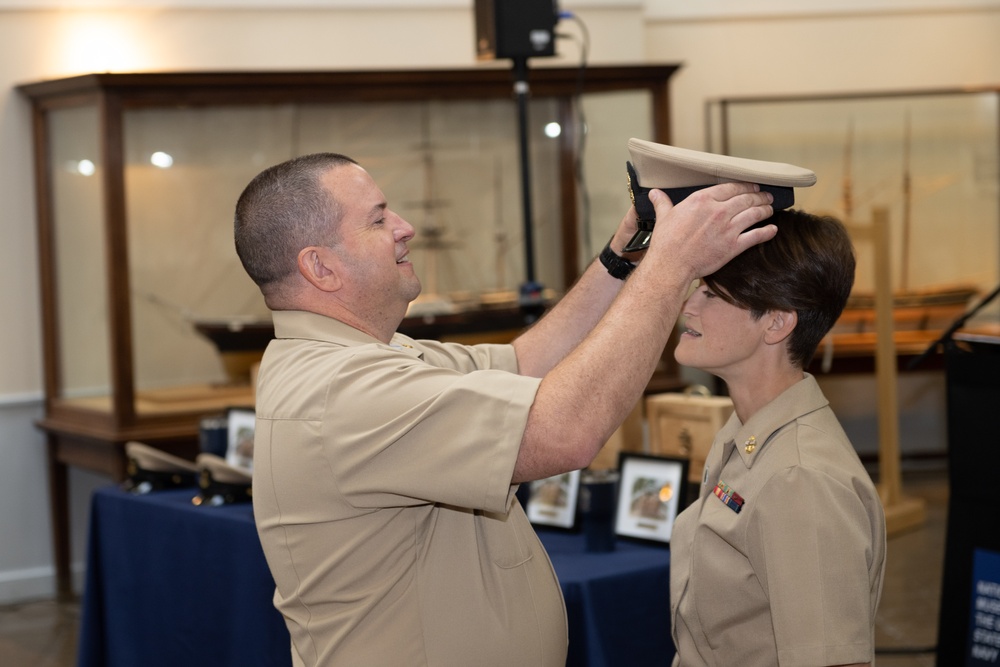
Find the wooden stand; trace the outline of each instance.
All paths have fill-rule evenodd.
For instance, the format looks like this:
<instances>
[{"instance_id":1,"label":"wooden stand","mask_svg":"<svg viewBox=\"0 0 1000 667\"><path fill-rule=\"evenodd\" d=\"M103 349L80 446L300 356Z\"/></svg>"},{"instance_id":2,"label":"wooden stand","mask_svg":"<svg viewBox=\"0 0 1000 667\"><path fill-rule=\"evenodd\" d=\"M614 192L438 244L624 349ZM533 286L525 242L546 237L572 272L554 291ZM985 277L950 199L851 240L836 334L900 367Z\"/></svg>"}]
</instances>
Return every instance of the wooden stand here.
<instances>
[{"instance_id":1,"label":"wooden stand","mask_svg":"<svg viewBox=\"0 0 1000 667\"><path fill-rule=\"evenodd\" d=\"M891 266L888 211L877 207L874 212L870 231L874 242L876 294L875 298L877 339L876 352L876 386L878 395L879 469L879 491L885 513L887 534L890 535L922 525L927 517L924 500L905 496L902 487L900 463L896 356L894 336L893 299L890 270Z\"/></svg>"}]
</instances>

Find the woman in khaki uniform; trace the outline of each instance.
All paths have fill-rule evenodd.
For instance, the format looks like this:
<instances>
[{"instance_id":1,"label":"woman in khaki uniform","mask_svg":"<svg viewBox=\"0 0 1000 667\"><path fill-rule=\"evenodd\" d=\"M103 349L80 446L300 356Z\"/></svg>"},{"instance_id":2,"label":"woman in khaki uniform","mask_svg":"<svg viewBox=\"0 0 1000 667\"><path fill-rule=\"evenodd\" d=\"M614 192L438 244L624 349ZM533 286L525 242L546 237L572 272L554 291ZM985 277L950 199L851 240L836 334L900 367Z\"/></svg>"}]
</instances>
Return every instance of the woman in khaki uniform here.
<instances>
[{"instance_id":1,"label":"woman in khaki uniform","mask_svg":"<svg viewBox=\"0 0 1000 667\"><path fill-rule=\"evenodd\" d=\"M859 665L873 662L875 614L881 591L886 548L884 516L877 491L813 377L804 371L819 343L839 318L855 278L853 249L844 227L838 221L787 209L768 219L780 229L774 239L748 250L702 281L682 309L683 331L674 355L681 364L711 372L725 381L736 411L714 441L706 462L698 500L678 517L673 530L670 597L676 666L728 665Z\"/></svg>"}]
</instances>

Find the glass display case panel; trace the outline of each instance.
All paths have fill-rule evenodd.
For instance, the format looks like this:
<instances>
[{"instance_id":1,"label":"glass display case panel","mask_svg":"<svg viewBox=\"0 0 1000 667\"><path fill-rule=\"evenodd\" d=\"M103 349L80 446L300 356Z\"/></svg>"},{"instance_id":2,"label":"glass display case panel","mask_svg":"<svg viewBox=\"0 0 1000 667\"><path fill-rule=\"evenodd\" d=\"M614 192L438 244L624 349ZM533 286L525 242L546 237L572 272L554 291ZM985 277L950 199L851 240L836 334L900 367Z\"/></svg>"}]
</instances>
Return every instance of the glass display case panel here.
<instances>
[{"instance_id":1,"label":"glass display case panel","mask_svg":"<svg viewBox=\"0 0 1000 667\"><path fill-rule=\"evenodd\" d=\"M443 299L460 304L488 293L516 291L526 276L517 111L512 101L461 100L457 101L420 101L373 105L306 106L302 110L298 152L333 151L348 154L369 171L386 196L391 207L415 227L416 235L410 245L415 268L423 288L420 299L426 302ZM557 118L554 98L532 99L528 110L532 185L532 234L536 280L556 290L562 289L558 143L544 134L545 124Z\"/></svg>"},{"instance_id":2,"label":"glass display case panel","mask_svg":"<svg viewBox=\"0 0 1000 667\"><path fill-rule=\"evenodd\" d=\"M101 431L123 427L179 429L168 414L191 416L250 399L250 369L271 337L270 315L256 286L246 276L233 247L232 219L235 202L247 183L263 169L297 155L321 151L346 153L370 171L394 209L414 225L413 261L425 290L403 325L434 325L436 315L455 314L454 322L473 333L511 335L536 315L518 309L518 289L529 278L546 288L545 297L557 298L613 232L629 202L624 177L627 138L665 133L665 116L652 106L665 102L663 87L675 67L593 73L595 91L575 97L582 88L576 74L539 75L539 90L527 102L531 181L532 263L529 271L523 206L518 99L497 93L496 82L466 92L439 85L464 73L426 72L426 91L406 88L390 95L351 74L212 75L214 83L199 75L94 75L22 86L37 112L36 154L46 169L39 216L45 242L46 368L47 398L86 409L53 412L54 420ZM223 349L218 332L251 345L246 348ZM330 92L344 85L345 99Z\"/></svg>"},{"instance_id":3,"label":"glass display case panel","mask_svg":"<svg viewBox=\"0 0 1000 667\"><path fill-rule=\"evenodd\" d=\"M615 231L631 204L626 175L626 163L629 159L627 144L632 137L654 141L652 107L649 91L627 91L589 94L581 98L583 117L587 132L583 156L584 170L582 188L589 200L589 206L581 209L582 224L579 263L584 268L598 254Z\"/></svg>"},{"instance_id":4,"label":"glass display case panel","mask_svg":"<svg viewBox=\"0 0 1000 667\"><path fill-rule=\"evenodd\" d=\"M259 293L241 267L232 242L232 214L238 194L258 171L296 155L325 151L339 152L354 158L373 175L392 207L417 229L411 247L425 302L441 298L458 307L492 293L514 294L526 276L517 111L511 101L462 100L357 104L148 109L128 110L124 119L126 201L136 386L139 391L186 384L244 381L248 366L236 366L196 329L197 323L229 323L234 326L271 319ZM556 98L532 99L529 110L535 279L556 292L563 289L559 143L546 133L546 126L559 120ZM592 119L601 129L614 128L614 135L590 132L589 162L598 165L618 165L610 186L612 206L601 205L599 238L611 234L628 204L625 188L623 146L631 134L651 132L648 109L637 114L641 129L611 122L615 108L637 106L634 93L593 96ZM637 94L648 108L648 94ZM598 188L602 201L607 183Z\"/></svg>"},{"instance_id":5,"label":"glass display case panel","mask_svg":"<svg viewBox=\"0 0 1000 667\"><path fill-rule=\"evenodd\" d=\"M998 164L998 96L996 91L829 98L729 100L712 103L713 134L721 141L713 149L737 156L797 164L814 170L819 178L816 186L796 190L796 206L814 213L829 213L860 226L870 223L873 207L885 207L889 213L893 284L896 291L930 292L966 285L975 286L982 295L997 284L1000 259L1000 168ZM872 242L855 234L858 262L856 290L870 292L874 290Z\"/></svg>"},{"instance_id":6,"label":"glass display case panel","mask_svg":"<svg viewBox=\"0 0 1000 667\"><path fill-rule=\"evenodd\" d=\"M236 200L247 183L262 169L291 157L296 111L291 105L178 109L129 110L124 117L124 158L135 385L137 392L171 386L249 381L249 363L226 366L233 356L223 357L210 339L198 333L197 325L219 323L237 328L246 323L271 320L260 292L242 268L233 244L233 217Z\"/></svg>"},{"instance_id":7,"label":"glass display case panel","mask_svg":"<svg viewBox=\"0 0 1000 667\"><path fill-rule=\"evenodd\" d=\"M55 307L59 336L57 342L61 383L55 400L86 404L96 397L106 397L110 392L110 332L106 278L105 211L101 185L104 168L99 140L99 119L96 105L51 110L49 117L51 156L48 172L51 180L52 231L54 262Z\"/></svg>"}]
</instances>

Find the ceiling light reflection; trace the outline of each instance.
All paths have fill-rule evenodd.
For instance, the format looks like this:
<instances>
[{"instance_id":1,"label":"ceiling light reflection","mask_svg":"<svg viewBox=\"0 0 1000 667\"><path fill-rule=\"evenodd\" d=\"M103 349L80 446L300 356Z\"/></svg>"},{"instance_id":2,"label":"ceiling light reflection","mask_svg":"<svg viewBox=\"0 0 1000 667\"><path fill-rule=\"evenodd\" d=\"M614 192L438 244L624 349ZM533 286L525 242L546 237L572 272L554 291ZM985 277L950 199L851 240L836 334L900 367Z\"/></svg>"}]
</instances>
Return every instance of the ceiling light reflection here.
<instances>
[{"instance_id":1,"label":"ceiling light reflection","mask_svg":"<svg viewBox=\"0 0 1000 667\"><path fill-rule=\"evenodd\" d=\"M173 159L171 155L161 151L157 151L152 154L149 161L155 166L164 169L170 168L173 164Z\"/></svg>"}]
</instances>

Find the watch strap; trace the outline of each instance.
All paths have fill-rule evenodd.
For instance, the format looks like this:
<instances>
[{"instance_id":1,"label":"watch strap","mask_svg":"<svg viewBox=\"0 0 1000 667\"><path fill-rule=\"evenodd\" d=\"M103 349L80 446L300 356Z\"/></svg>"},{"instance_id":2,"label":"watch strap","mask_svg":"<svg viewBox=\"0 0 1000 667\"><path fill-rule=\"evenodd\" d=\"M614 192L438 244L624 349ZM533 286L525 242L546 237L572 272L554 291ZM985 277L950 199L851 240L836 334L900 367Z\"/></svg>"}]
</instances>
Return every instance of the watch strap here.
<instances>
[{"instance_id":1,"label":"watch strap","mask_svg":"<svg viewBox=\"0 0 1000 667\"><path fill-rule=\"evenodd\" d=\"M609 241L601 252L599 258L601 263L612 277L622 280L628 277L635 268L635 264L616 254L611 247Z\"/></svg>"}]
</instances>

